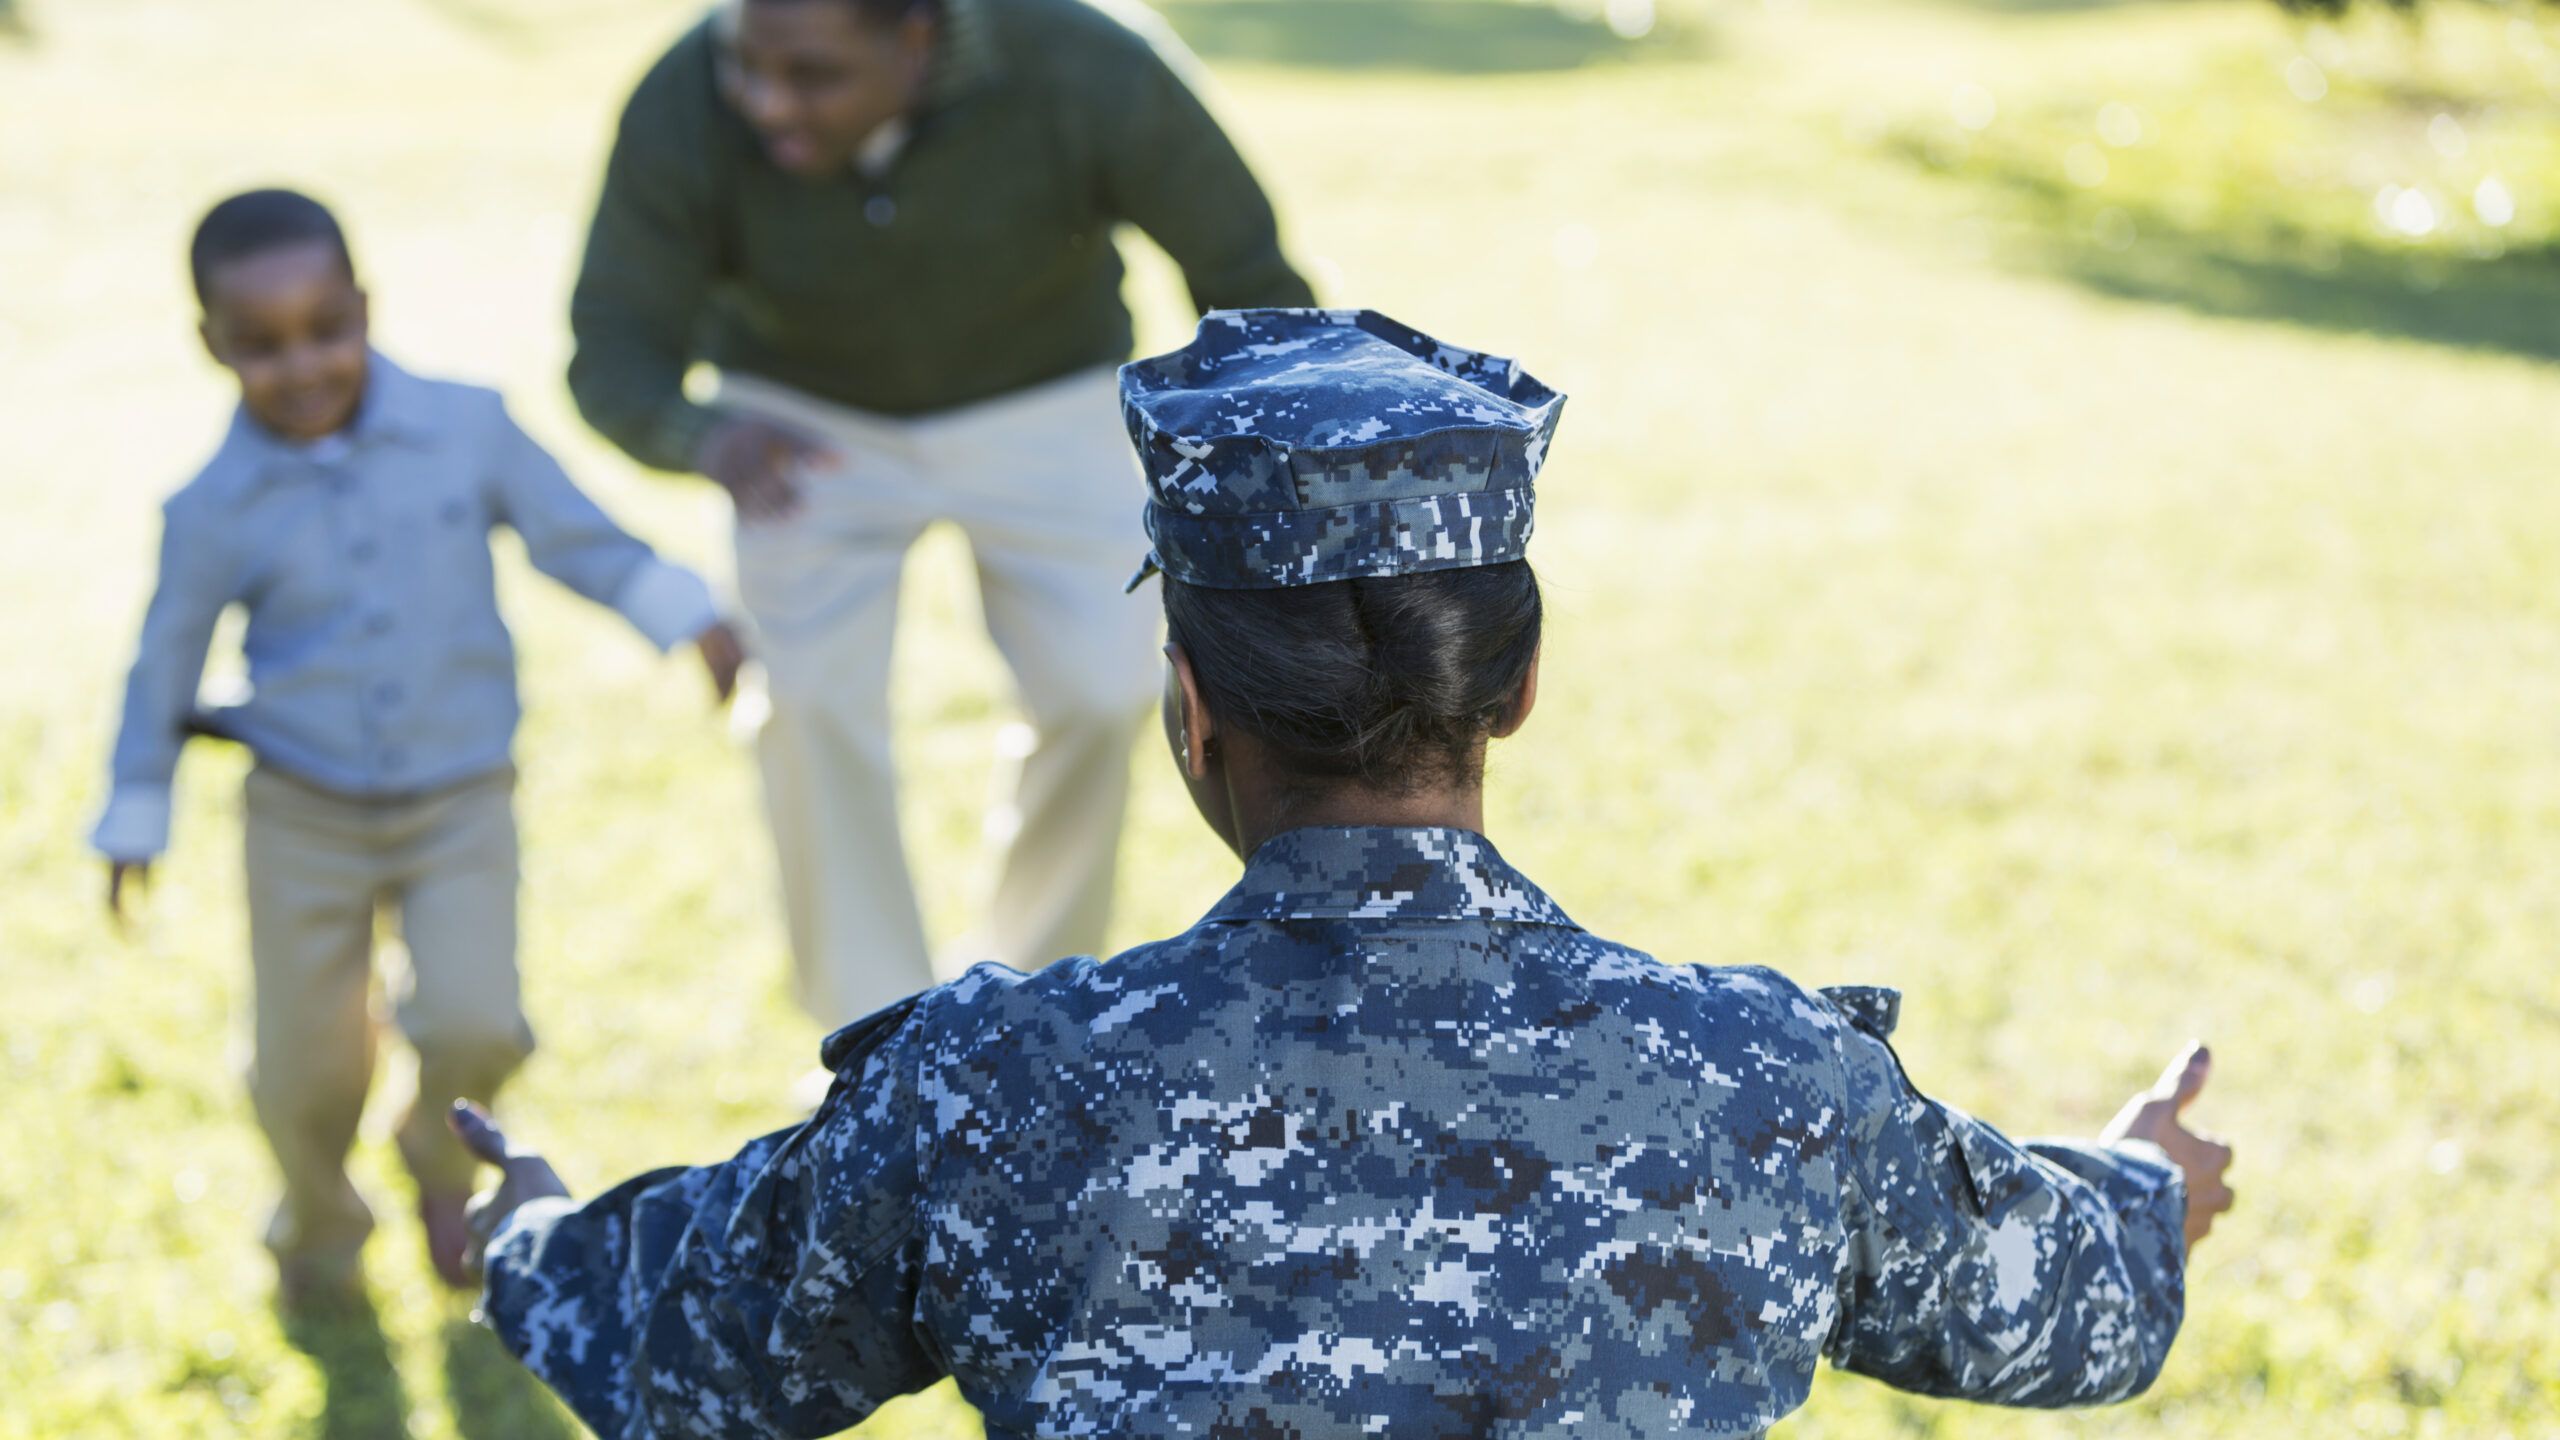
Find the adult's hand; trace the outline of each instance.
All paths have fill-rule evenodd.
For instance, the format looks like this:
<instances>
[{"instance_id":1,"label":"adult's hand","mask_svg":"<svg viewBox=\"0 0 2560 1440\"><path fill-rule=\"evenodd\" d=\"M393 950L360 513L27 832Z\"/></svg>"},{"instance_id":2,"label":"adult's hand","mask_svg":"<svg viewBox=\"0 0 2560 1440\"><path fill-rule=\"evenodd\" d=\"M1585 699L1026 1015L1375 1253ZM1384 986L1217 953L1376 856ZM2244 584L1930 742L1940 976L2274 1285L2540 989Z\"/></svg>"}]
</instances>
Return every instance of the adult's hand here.
<instances>
[{"instance_id":1,"label":"adult's hand","mask_svg":"<svg viewBox=\"0 0 2560 1440\"><path fill-rule=\"evenodd\" d=\"M704 434L695 457L695 469L730 492L740 517L751 521L785 520L800 510L800 476L809 469L832 468L840 462L834 450L797 430L755 416L731 415L716 420Z\"/></svg>"},{"instance_id":2,"label":"adult's hand","mask_svg":"<svg viewBox=\"0 0 2560 1440\"><path fill-rule=\"evenodd\" d=\"M2159 1146L2184 1173L2187 1202L2184 1233L2190 1248L2208 1234L2216 1216L2231 1209L2235 1196L2224 1177L2234 1155L2230 1145L2187 1129L2182 1113L2198 1097L2211 1071L2211 1052L2199 1042L2166 1070L2152 1088L2130 1099L2101 1134L2102 1141L2143 1140Z\"/></svg>"},{"instance_id":3,"label":"adult's hand","mask_svg":"<svg viewBox=\"0 0 2560 1440\"><path fill-rule=\"evenodd\" d=\"M120 930L127 922L124 898L128 889L147 890L150 877L150 861L111 860L109 864L106 895L106 904L110 917Z\"/></svg>"},{"instance_id":4,"label":"adult's hand","mask_svg":"<svg viewBox=\"0 0 2560 1440\"><path fill-rule=\"evenodd\" d=\"M536 1153L515 1150L483 1110L469 1102L457 1100L447 1119L458 1138L474 1157L501 1170L500 1184L475 1196L466 1209L467 1242L463 1266L472 1283L479 1283L483 1275L487 1247L502 1222L523 1205L539 1198L568 1197L569 1192L549 1163Z\"/></svg>"}]
</instances>

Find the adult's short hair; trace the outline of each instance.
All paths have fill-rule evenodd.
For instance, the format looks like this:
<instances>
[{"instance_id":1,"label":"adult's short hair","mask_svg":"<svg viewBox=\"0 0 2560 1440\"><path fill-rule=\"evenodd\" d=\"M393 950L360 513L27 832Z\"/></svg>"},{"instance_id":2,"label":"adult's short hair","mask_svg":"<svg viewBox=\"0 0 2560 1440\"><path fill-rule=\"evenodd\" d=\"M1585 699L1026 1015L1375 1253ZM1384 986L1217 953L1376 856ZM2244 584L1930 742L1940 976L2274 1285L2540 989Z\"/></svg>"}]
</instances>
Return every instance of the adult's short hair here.
<instances>
[{"instance_id":1,"label":"adult's short hair","mask_svg":"<svg viewBox=\"0 0 2560 1440\"><path fill-rule=\"evenodd\" d=\"M304 243L325 242L333 247L352 275L352 257L339 221L323 204L299 192L277 187L238 193L215 204L197 225L189 250L190 274L200 304L208 301L212 273L224 265L273 250Z\"/></svg>"},{"instance_id":2,"label":"adult's short hair","mask_svg":"<svg viewBox=\"0 0 2560 1440\"><path fill-rule=\"evenodd\" d=\"M1538 582L1525 560L1494 565L1267 589L1213 589L1164 577L1164 605L1171 638L1185 649L1206 704L1222 723L1251 734L1304 789L1351 782L1397 794L1440 783L1478 784L1488 736L1513 720L1539 646L1543 615Z\"/></svg>"}]
</instances>

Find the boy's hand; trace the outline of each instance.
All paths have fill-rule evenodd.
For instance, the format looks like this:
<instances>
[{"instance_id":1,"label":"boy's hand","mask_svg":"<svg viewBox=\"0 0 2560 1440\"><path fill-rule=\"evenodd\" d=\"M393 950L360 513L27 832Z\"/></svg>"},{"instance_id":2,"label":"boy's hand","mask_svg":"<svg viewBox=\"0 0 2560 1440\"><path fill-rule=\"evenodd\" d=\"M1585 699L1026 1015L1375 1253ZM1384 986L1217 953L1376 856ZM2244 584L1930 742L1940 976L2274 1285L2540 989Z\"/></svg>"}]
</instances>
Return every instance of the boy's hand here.
<instances>
[{"instance_id":1,"label":"boy's hand","mask_svg":"<svg viewBox=\"0 0 2560 1440\"><path fill-rule=\"evenodd\" d=\"M695 645L711 680L718 703L725 704L733 697L745 655L743 643L727 622L716 622L695 637Z\"/></svg>"},{"instance_id":2,"label":"boy's hand","mask_svg":"<svg viewBox=\"0 0 2560 1440\"><path fill-rule=\"evenodd\" d=\"M719 419L704 434L695 457L695 469L730 492L741 519L760 521L787 519L800 508L799 474L807 469L834 468L840 461L835 452L815 439L769 420L732 414Z\"/></svg>"},{"instance_id":3,"label":"boy's hand","mask_svg":"<svg viewBox=\"0 0 2560 1440\"><path fill-rule=\"evenodd\" d=\"M123 897L129 885L136 890L147 890L150 877L150 862L110 860L105 904L117 928L121 929L128 923Z\"/></svg>"},{"instance_id":4,"label":"boy's hand","mask_svg":"<svg viewBox=\"0 0 2560 1440\"><path fill-rule=\"evenodd\" d=\"M483 1110L467 1101L457 1100L447 1119L458 1138L475 1158L501 1169L500 1185L474 1196L465 1213L469 1239L464 1258L464 1269L474 1284L484 1275L486 1249L500 1224L517 1209L536 1198L568 1197L570 1193L549 1164L540 1155L515 1150Z\"/></svg>"},{"instance_id":5,"label":"boy's hand","mask_svg":"<svg viewBox=\"0 0 2560 1440\"><path fill-rule=\"evenodd\" d=\"M2231 1209L2235 1194L2223 1180L2234 1154L2229 1145L2186 1129L2181 1113L2197 1097L2210 1073L2211 1053L2199 1042L2164 1072L2153 1088L2132 1098L2100 1135L2103 1142L2137 1138L2158 1145L2184 1173L2187 1199L2185 1234L2190 1249L2210 1231L2215 1217Z\"/></svg>"}]
</instances>

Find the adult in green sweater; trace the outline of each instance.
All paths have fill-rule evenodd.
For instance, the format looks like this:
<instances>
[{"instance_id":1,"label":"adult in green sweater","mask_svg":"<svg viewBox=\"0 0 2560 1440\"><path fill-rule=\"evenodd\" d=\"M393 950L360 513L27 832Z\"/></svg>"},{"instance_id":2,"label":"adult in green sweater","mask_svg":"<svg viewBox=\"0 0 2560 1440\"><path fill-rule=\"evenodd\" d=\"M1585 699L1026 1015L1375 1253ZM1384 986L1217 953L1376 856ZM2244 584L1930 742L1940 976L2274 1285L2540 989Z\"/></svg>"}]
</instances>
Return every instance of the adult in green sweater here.
<instances>
[{"instance_id":1,"label":"adult in green sweater","mask_svg":"<svg viewBox=\"0 0 2560 1440\"><path fill-rule=\"evenodd\" d=\"M1313 303L1280 249L1270 203L1180 72L1188 61L1154 18L1069 0L729 0L656 62L625 108L573 301L572 392L589 422L645 464L706 475L735 497L738 588L758 631L772 705L758 741L802 997L823 1024L843 1024L935 980L898 832L889 745L888 664L902 557L928 524L956 522L974 549L988 630L1013 671L1030 724L1006 737L1019 780L987 826L1006 853L983 931L950 957L1030 966L1100 946L1108 911L1133 732L1156 681L1154 612L1123 599L1126 531L1143 495L1117 412L1113 371L1133 344L1113 226L1132 222L1170 252L1201 309ZM686 375L700 361L718 372L707 399L687 394Z\"/></svg>"}]
</instances>

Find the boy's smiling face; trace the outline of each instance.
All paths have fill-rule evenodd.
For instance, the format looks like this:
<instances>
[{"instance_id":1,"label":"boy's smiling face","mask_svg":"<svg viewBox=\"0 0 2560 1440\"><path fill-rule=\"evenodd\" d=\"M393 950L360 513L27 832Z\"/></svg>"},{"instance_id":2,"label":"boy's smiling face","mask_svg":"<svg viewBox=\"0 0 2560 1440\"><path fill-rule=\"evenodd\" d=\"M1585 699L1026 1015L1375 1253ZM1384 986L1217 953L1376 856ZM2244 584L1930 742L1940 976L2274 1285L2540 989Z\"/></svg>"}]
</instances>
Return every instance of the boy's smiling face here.
<instances>
[{"instance_id":1,"label":"boy's smiling face","mask_svg":"<svg viewBox=\"0 0 2560 1440\"><path fill-rule=\"evenodd\" d=\"M206 275L205 312L199 332L216 360L239 377L245 409L258 424L287 442L306 443L336 433L353 421L367 378L368 304L342 249L326 240L291 242L223 262Z\"/></svg>"}]
</instances>

